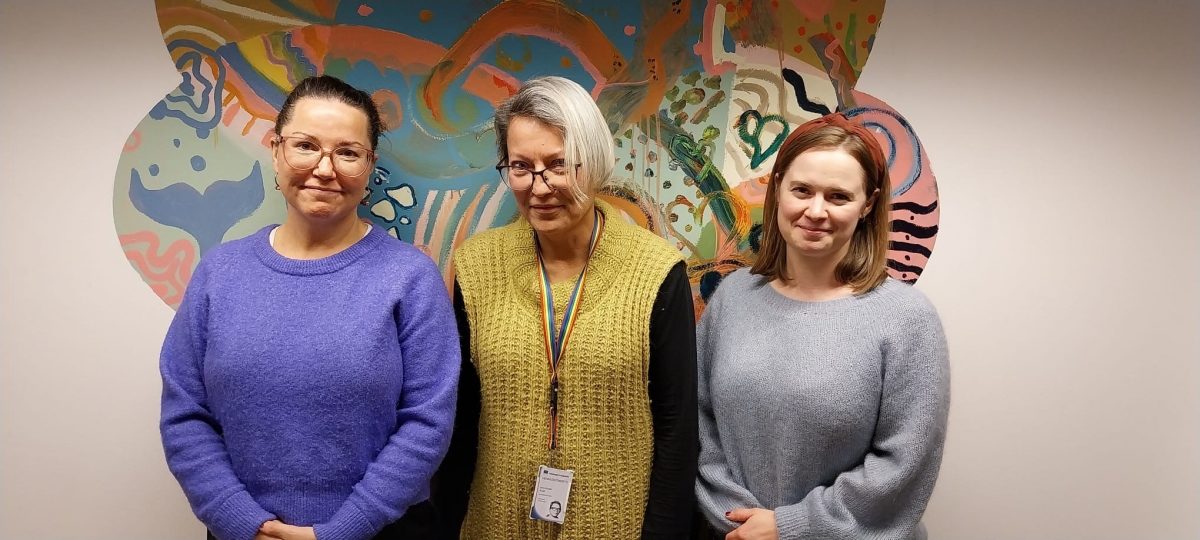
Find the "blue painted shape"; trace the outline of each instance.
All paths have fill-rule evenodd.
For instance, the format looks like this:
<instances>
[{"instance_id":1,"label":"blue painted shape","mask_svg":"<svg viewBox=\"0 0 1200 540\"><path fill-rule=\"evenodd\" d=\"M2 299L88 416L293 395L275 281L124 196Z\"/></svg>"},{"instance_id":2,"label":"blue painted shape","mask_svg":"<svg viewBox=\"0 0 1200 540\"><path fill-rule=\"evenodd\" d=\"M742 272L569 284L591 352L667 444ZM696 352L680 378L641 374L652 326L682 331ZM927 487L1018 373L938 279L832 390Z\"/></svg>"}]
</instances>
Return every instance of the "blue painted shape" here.
<instances>
[{"instance_id":1,"label":"blue painted shape","mask_svg":"<svg viewBox=\"0 0 1200 540\"><path fill-rule=\"evenodd\" d=\"M193 186L180 182L154 191L144 186L137 169L131 169L129 196L135 208L158 223L184 230L197 240L201 255L221 242L228 230L239 221L249 216L260 207L265 199L260 164L256 161L247 177L239 181L221 180L212 183L201 195Z\"/></svg>"},{"instance_id":2,"label":"blue painted shape","mask_svg":"<svg viewBox=\"0 0 1200 540\"><path fill-rule=\"evenodd\" d=\"M923 168L922 145L916 133L907 120L896 112L874 107L859 107L843 112L848 119L871 114L876 114L889 117L897 122L904 131L905 135L911 143L912 148L911 165L904 178L901 182L895 182L893 177L893 197L897 197L907 192L917 181ZM864 118L859 120L866 128L872 128L877 132L883 134L889 143L888 156L889 169L897 156L897 138L889 127L880 122Z\"/></svg>"},{"instance_id":3,"label":"blue painted shape","mask_svg":"<svg viewBox=\"0 0 1200 540\"><path fill-rule=\"evenodd\" d=\"M199 155L195 155L190 159L191 166L195 172L199 172L205 169L206 165L205 159Z\"/></svg>"},{"instance_id":4,"label":"blue painted shape","mask_svg":"<svg viewBox=\"0 0 1200 540\"><path fill-rule=\"evenodd\" d=\"M216 128L221 116L221 93L225 83L226 68L224 63L217 61L212 63L216 68L216 80L208 80L202 70L205 66L204 57L217 59L217 53L191 40L176 40L168 44L168 50L185 49L176 62L176 67L181 73L182 81L176 90L166 96L150 110L149 116L154 119L174 118L195 129L197 138L207 139L212 130Z\"/></svg>"}]
</instances>

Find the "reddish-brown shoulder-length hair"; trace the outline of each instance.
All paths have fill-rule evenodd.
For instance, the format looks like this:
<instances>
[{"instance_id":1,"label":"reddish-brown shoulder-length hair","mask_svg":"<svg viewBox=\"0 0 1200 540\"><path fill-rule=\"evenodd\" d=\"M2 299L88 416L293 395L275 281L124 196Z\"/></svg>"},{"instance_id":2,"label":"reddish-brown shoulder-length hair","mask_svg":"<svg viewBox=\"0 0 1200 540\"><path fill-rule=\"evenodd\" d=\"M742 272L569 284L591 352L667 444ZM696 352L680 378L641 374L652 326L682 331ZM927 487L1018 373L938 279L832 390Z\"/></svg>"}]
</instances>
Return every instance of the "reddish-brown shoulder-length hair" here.
<instances>
[{"instance_id":1,"label":"reddish-brown shoulder-length hair","mask_svg":"<svg viewBox=\"0 0 1200 540\"><path fill-rule=\"evenodd\" d=\"M887 278L887 255L889 240L890 183L888 178L887 161L877 140L866 128L852 122L839 112L804 123L790 134L780 148L768 184L763 207L763 219L759 255L751 269L752 273L772 279L788 280L786 243L780 232L777 220L779 189L783 176L793 161L805 151L816 149L841 149L856 159L865 172L864 193L873 199L872 209L856 227L847 254L836 267L836 278L853 289L855 294L866 293L879 285Z\"/></svg>"}]
</instances>

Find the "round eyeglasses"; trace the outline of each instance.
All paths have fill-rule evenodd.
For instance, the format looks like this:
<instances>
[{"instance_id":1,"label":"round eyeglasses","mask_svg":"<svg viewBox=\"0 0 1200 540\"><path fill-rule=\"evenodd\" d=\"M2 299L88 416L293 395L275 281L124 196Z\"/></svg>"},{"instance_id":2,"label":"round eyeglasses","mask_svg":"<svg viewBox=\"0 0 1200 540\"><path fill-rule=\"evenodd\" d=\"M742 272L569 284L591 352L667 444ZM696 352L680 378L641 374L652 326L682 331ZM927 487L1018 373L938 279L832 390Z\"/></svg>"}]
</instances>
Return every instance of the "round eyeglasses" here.
<instances>
[{"instance_id":1,"label":"round eyeglasses","mask_svg":"<svg viewBox=\"0 0 1200 540\"><path fill-rule=\"evenodd\" d=\"M275 139L276 144L280 145L284 162L290 167L299 171L309 171L316 168L324 157L329 156L334 169L338 174L349 177L357 177L369 171L373 163L374 152L358 145L343 145L330 150L325 150L314 139L304 136L280 136Z\"/></svg>"},{"instance_id":2,"label":"round eyeglasses","mask_svg":"<svg viewBox=\"0 0 1200 540\"><path fill-rule=\"evenodd\" d=\"M540 176L546 187L552 191L568 188L570 167L564 163L556 163L542 170L535 170L527 164L521 162L517 162L510 165L502 161L495 167L506 185L513 191L524 191L532 188L536 178ZM576 171L582 164L575 164Z\"/></svg>"}]
</instances>

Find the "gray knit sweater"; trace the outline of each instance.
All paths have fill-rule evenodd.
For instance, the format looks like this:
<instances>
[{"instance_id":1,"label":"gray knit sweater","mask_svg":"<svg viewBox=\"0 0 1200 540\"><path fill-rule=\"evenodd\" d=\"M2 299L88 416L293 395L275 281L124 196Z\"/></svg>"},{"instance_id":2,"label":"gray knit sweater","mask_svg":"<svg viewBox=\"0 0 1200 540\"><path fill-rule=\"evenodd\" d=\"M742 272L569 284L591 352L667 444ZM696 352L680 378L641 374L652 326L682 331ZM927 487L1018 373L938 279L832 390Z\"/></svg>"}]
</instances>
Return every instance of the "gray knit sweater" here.
<instances>
[{"instance_id":1,"label":"gray knit sweater","mask_svg":"<svg viewBox=\"0 0 1200 540\"><path fill-rule=\"evenodd\" d=\"M801 302L781 295L765 279L742 268L726 277L711 299L698 327L699 396L701 449L697 487L698 502L709 522L724 532L735 527L723 514L738 507L774 509L780 538L908 539L925 537L920 520L935 484L942 455L949 402L948 350L937 313L923 294L907 284L890 279L866 294L823 302Z\"/></svg>"}]
</instances>

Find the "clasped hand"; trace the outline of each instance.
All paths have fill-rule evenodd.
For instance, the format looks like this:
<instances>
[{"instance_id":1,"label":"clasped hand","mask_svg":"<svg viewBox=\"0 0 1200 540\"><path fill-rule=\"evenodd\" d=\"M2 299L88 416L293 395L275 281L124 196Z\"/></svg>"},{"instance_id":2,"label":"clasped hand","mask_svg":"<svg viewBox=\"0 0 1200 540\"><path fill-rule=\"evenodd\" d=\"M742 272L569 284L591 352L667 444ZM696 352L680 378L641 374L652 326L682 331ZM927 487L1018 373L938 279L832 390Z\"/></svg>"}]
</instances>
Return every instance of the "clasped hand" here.
<instances>
[{"instance_id":1,"label":"clasped hand","mask_svg":"<svg viewBox=\"0 0 1200 540\"><path fill-rule=\"evenodd\" d=\"M759 508L738 508L726 513L727 519L741 524L725 536L726 540L779 540L775 519L775 513L770 510Z\"/></svg>"},{"instance_id":2,"label":"clasped hand","mask_svg":"<svg viewBox=\"0 0 1200 540\"><path fill-rule=\"evenodd\" d=\"M260 527L259 531L253 540L316 540L315 532L313 527L301 527L288 525L278 520L272 520L263 523Z\"/></svg>"}]
</instances>

